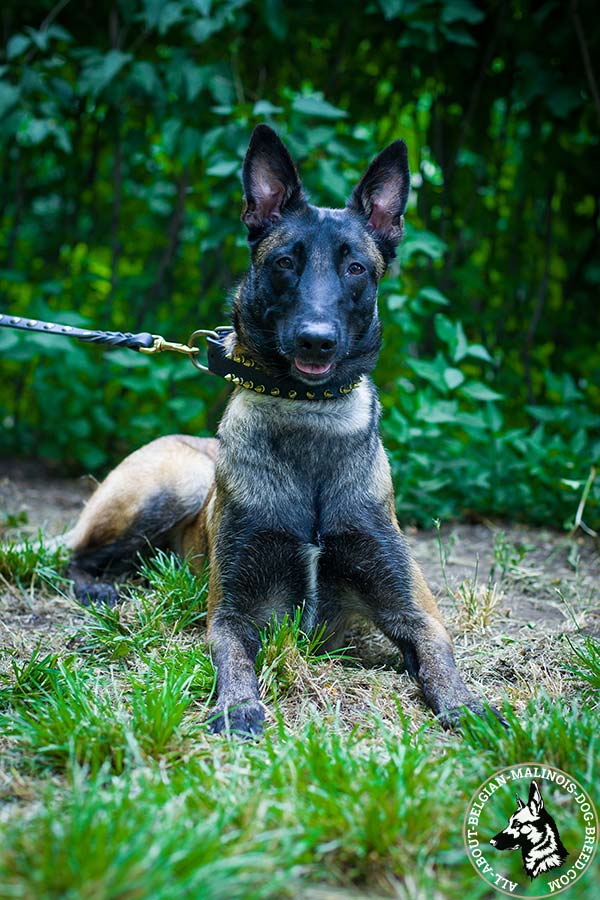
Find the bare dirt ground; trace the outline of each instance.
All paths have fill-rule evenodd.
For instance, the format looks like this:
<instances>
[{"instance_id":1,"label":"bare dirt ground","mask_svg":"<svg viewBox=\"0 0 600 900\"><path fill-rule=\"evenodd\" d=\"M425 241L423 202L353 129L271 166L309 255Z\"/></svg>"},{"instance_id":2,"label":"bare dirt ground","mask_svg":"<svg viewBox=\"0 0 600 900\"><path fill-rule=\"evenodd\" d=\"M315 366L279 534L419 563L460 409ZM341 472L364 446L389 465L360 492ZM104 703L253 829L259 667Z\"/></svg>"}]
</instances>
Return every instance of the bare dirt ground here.
<instances>
[{"instance_id":1,"label":"bare dirt ground","mask_svg":"<svg viewBox=\"0 0 600 900\"><path fill-rule=\"evenodd\" d=\"M481 524L444 524L440 532L407 530L409 541L440 604L454 638L458 664L474 690L496 704L505 699L518 708L542 690L554 697L568 696L579 689L567 665L572 646L586 634L600 635L600 542L584 536L572 537L550 530L492 522ZM398 701L417 726L427 714L416 686L403 671L401 656L385 638L364 624L357 624L349 639L352 661L321 666L283 704L284 714L299 722L311 712L335 705L345 724L367 727L374 710L390 721L398 716ZM25 533L35 536L40 527L46 536L62 533L71 525L94 487L90 479L71 480L48 477L32 466L6 463L0 470L0 541ZM45 652L66 650L86 614L68 597L40 589L28 593L0 581L0 648L27 658L40 642Z\"/></svg>"}]
</instances>

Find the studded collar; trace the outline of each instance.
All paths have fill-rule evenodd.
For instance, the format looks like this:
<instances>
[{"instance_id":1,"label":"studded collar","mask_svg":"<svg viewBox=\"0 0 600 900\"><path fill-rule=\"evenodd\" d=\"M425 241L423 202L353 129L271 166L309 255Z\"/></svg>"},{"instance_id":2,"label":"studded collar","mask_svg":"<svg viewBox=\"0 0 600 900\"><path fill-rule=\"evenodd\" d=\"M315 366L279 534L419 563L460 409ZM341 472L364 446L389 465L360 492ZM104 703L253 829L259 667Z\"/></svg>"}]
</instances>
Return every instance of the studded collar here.
<instances>
[{"instance_id":1,"label":"studded collar","mask_svg":"<svg viewBox=\"0 0 600 900\"><path fill-rule=\"evenodd\" d=\"M230 339L233 329L219 328L218 337L207 336L208 368L210 372L223 378L233 384L256 393L283 399L312 401L333 400L343 398L359 386L361 380L349 383L342 383L334 380L313 386L291 376L277 377L270 375L253 359L249 355L237 352Z\"/></svg>"}]
</instances>

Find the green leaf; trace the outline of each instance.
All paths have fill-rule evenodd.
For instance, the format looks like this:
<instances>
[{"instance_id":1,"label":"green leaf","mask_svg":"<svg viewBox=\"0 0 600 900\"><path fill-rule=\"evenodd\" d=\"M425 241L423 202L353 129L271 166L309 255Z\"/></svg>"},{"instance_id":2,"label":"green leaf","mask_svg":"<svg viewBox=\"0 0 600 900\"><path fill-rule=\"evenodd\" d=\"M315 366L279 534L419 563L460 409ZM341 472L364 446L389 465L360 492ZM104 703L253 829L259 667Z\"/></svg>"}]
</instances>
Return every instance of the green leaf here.
<instances>
[{"instance_id":1,"label":"green leaf","mask_svg":"<svg viewBox=\"0 0 600 900\"><path fill-rule=\"evenodd\" d=\"M255 103L253 110L253 115L259 117L272 115L283 112L283 107L274 105L269 100L260 100Z\"/></svg>"},{"instance_id":2,"label":"green leaf","mask_svg":"<svg viewBox=\"0 0 600 900\"><path fill-rule=\"evenodd\" d=\"M345 110L341 110L322 98L322 96L317 94L296 96L291 104L294 111L306 116L333 119L347 118L348 114Z\"/></svg>"},{"instance_id":3,"label":"green leaf","mask_svg":"<svg viewBox=\"0 0 600 900\"><path fill-rule=\"evenodd\" d=\"M477 42L472 35L467 32L464 28L444 28L444 33L446 38L449 42L465 46L477 47L478 46Z\"/></svg>"},{"instance_id":4,"label":"green leaf","mask_svg":"<svg viewBox=\"0 0 600 900\"><path fill-rule=\"evenodd\" d=\"M442 392L446 393L447 389L447 384L445 380L443 372L440 368L440 365L433 361L410 358L406 362L412 370L418 375L428 381Z\"/></svg>"},{"instance_id":5,"label":"green leaf","mask_svg":"<svg viewBox=\"0 0 600 900\"><path fill-rule=\"evenodd\" d=\"M13 332L3 329L0 332L0 354L7 352L16 346L19 342L17 335Z\"/></svg>"},{"instance_id":6,"label":"green leaf","mask_svg":"<svg viewBox=\"0 0 600 900\"><path fill-rule=\"evenodd\" d=\"M228 177L237 171L241 165L238 159L234 160L221 160L208 167L206 171L207 175L222 177Z\"/></svg>"},{"instance_id":7,"label":"green leaf","mask_svg":"<svg viewBox=\"0 0 600 900\"><path fill-rule=\"evenodd\" d=\"M264 0L263 15L268 28L271 32L278 40L282 40L286 37L288 29L288 23L284 0Z\"/></svg>"},{"instance_id":8,"label":"green leaf","mask_svg":"<svg viewBox=\"0 0 600 900\"><path fill-rule=\"evenodd\" d=\"M479 344L469 344L466 354L467 356L480 359L489 362L493 362L493 359L487 350L483 345Z\"/></svg>"},{"instance_id":9,"label":"green leaf","mask_svg":"<svg viewBox=\"0 0 600 900\"><path fill-rule=\"evenodd\" d=\"M465 377L459 369L453 367L449 367L444 370L443 376L448 388L452 390L460 385L465 381Z\"/></svg>"},{"instance_id":10,"label":"green leaf","mask_svg":"<svg viewBox=\"0 0 600 900\"><path fill-rule=\"evenodd\" d=\"M550 110L560 118L566 118L574 109L583 105L583 100L579 92L564 85L560 85L552 91L547 98L547 105Z\"/></svg>"},{"instance_id":11,"label":"green leaf","mask_svg":"<svg viewBox=\"0 0 600 900\"><path fill-rule=\"evenodd\" d=\"M478 381L472 381L465 385L461 389L461 393L471 399L481 401L496 401L502 399L504 395L493 390L483 383Z\"/></svg>"},{"instance_id":12,"label":"green leaf","mask_svg":"<svg viewBox=\"0 0 600 900\"><path fill-rule=\"evenodd\" d=\"M8 41L6 53L8 59L11 60L19 56L29 47L31 42L30 38L23 34L15 34Z\"/></svg>"},{"instance_id":13,"label":"green leaf","mask_svg":"<svg viewBox=\"0 0 600 900\"><path fill-rule=\"evenodd\" d=\"M96 97L108 86L127 63L132 59L132 55L118 50L110 50L105 55L91 54L87 57L86 64L80 78L79 86L80 94L84 95L88 93L92 96Z\"/></svg>"},{"instance_id":14,"label":"green leaf","mask_svg":"<svg viewBox=\"0 0 600 900\"><path fill-rule=\"evenodd\" d=\"M445 251L446 247L445 243L433 233L424 230L417 232L413 231L408 233L406 238L400 249L400 258L403 263L408 262L412 257L418 253L422 253L431 259L438 259L442 257Z\"/></svg>"},{"instance_id":15,"label":"green leaf","mask_svg":"<svg viewBox=\"0 0 600 900\"><path fill-rule=\"evenodd\" d=\"M435 324L436 332L441 339L448 345L453 362L457 362L464 358L467 352L468 344L461 321L452 322L446 315L438 313L435 317Z\"/></svg>"},{"instance_id":16,"label":"green leaf","mask_svg":"<svg viewBox=\"0 0 600 900\"><path fill-rule=\"evenodd\" d=\"M417 296L418 298L426 300L435 304L445 306L450 305L450 302L440 291L433 287L424 287L419 292Z\"/></svg>"},{"instance_id":17,"label":"green leaf","mask_svg":"<svg viewBox=\"0 0 600 900\"><path fill-rule=\"evenodd\" d=\"M148 95L155 95L162 90L162 84L155 66L146 61L138 61L133 66L131 72L131 81L140 86Z\"/></svg>"},{"instance_id":18,"label":"green leaf","mask_svg":"<svg viewBox=\"0 0 600 900\"><path fill-rule=\"evenodd\" d=\"M0 118L16 104L19 98L20 93L19 89L8 83L0 80Z\"/></svg>"},{"instance_id":19,"label":"green leaf","mask_svg":"<svg viewBox=\"0 0 600 900\"><path fill-rule=\"evenodd\" d=\"M459 21L465 21L471 24L476 24L482 21L485 17L485 13L469 0L446 0L441 16L442 20L445 24L450 24Z\"/></svg>"}]
</instances>

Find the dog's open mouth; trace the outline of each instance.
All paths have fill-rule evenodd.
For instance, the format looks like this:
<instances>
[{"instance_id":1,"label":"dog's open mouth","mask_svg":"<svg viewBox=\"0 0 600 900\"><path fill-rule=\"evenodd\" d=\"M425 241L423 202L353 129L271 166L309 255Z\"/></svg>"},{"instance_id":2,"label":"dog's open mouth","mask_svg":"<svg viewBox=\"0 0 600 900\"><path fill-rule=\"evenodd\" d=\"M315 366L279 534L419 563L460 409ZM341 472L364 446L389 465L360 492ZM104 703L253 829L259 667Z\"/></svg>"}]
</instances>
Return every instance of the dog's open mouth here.
<instances>
[{"instance_id":1,"label":"dog's open mouth","mask_svg":"<svg viewBox=\"0 0 600 900\"><path fill-rule=\"evenodd\" d=\"M305 379L313 381L320 381L326 378L330 373L333 367L333 362L319 363L306 362L296 357L293 361L294 369Z\"/></svg>"}]
</instances>

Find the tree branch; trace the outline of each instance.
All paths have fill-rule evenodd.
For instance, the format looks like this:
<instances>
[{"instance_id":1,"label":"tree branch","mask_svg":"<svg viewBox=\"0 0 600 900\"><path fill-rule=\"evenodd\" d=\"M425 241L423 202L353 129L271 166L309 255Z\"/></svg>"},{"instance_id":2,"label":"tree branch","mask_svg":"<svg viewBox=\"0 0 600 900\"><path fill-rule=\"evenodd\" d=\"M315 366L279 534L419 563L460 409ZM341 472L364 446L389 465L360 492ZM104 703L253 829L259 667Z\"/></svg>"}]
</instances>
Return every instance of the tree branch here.
<instances>
[{"instance_id":1,"label":"tree branch","mask_svg":"<svg viewBox=\"0 0 600 900\"><path fill-rule=\"evenodd\" d=\"M579 43L582 59L588 82L598 117L600 118L600 95L597 82L594 73L582 23L578 9L578 0L571 0L570 8L573 21Z\"/></svg>"}]
</instances>

